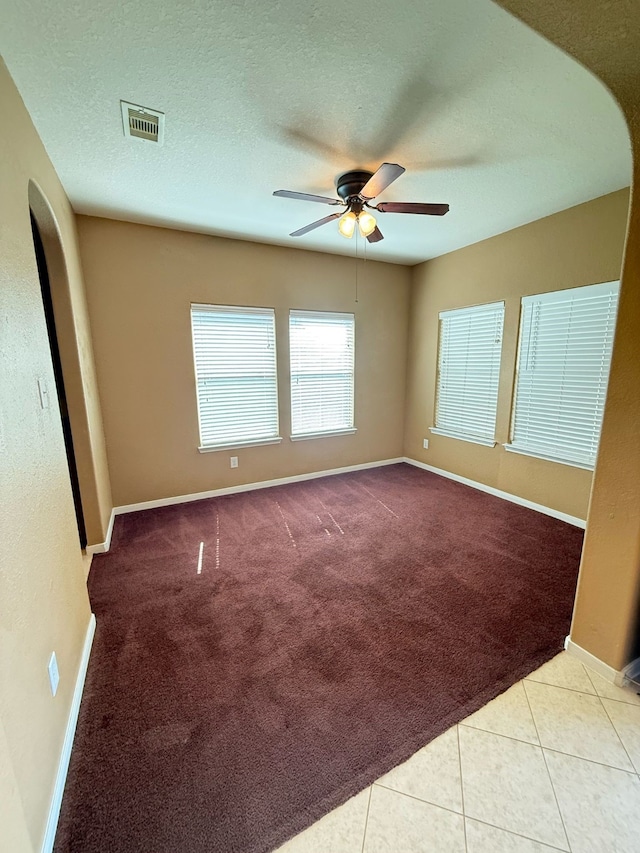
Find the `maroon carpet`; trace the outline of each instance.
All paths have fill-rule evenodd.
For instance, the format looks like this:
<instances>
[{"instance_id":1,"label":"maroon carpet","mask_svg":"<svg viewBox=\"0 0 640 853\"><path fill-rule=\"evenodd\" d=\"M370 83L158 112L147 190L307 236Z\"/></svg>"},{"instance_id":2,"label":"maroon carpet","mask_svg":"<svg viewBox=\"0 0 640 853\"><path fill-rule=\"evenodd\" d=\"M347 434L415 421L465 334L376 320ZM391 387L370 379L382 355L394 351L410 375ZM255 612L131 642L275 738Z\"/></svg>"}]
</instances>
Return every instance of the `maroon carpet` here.
<instances>
[{"instance_id":1,"label":"maroon carpet","mask_svg":"<svg viewBox=\"0 0 640 853\"><path fill-rule=\"evenodd\" d=\"M569 627L583 532L561 522L409 466L397 465L122 516L117 519L111 553L93 559L89 587L97 627L55 847L56 853L265 853L313 822L559 651ZM204 545L200 575L197 568L201 541Z\"/></svg>"}]
</instances>

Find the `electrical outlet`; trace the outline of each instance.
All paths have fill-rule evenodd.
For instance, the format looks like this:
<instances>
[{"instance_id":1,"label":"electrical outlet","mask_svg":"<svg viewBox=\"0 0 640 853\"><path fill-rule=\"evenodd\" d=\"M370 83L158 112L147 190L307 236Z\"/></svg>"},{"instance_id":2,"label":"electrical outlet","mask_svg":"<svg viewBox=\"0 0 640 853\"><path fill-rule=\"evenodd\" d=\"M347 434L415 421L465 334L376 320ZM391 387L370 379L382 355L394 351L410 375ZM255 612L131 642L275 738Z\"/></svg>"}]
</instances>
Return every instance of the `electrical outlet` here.
<instances>
[{"instance_id":1,"label":"electrical outlet","mask_svg":"<svg viewBox=\"0 0 640 853\"><path fill-rule=\"evenodd\" d=\"M231 456L230 459L230 467L233 468L237 468L238 466L238 457L236 456Z\"/></svg>"},{"instance_id":2,"label":"electrical outlet","mask_svg":"<svg viewBox=\"0 0 640 853\"><path fill-rule=\"evenodd\" d=\"M427 439L423 439L423 447L426 451L429 447L429 440Z\"/></svg>"},{"instance_id":3,"label":"electrical outlet","mask_svg":"<svg viewBox=\"0 0 640 853\"><path fill-rule=\"evenodd\" d=\"M52 696L55 697L59 682L59 673L55 651L51 655L48 665L48 671Z\"/></svg>"}]
</instances>

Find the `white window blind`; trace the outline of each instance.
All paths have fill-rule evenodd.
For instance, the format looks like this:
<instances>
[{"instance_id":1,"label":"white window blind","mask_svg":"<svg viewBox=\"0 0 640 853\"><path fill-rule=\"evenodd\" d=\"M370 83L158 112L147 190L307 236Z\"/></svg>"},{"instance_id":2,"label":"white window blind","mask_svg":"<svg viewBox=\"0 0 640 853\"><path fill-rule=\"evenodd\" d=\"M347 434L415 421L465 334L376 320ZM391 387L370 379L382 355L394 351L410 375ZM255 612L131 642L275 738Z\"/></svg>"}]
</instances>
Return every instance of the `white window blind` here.
<instances>
[{"instance_id":1,"label":"white window blind","mask_svg":"<svg viewBox=\"0 0 640 853\"><path fill-rule=\"evenodd\" d=\"M191 312L201 449L212 449L278 440L278 412L274 309L236 307L209 305L191 305Z\"/></svg>"},{"instance_id":2,"label":"white window blind","mask_svg":"<svg viewBox=\"0 0 640 853\"><path fill-rule=\"evenodd\" d=\"M292 437L302 437L331 432L354 431L354 367L355 319L353 314L306 311L290 311L290 352Z\"/></svg>"},{"instance_id":3,"label":"white window blind","mask_svg":"<svg viewBox=\"0 0 640 853\"><path fill-rule=\"evenodd\" d=\"M508 449L592 469L595 464L603 415L612 349L618 298L619 282L611 282L522 298L519 351L510 443Z\"/></svg>"},{"instance_id":4,"label":"white window blind","mask_svg":"<svg viewBox=\"0 0 640 853\"><path fill-rule=\"evenodd\" d=\"M440 312L440 326L435 425L432 432L494 446L504 313L504 303L500 302Z\"/></svg>"}]
</instances>

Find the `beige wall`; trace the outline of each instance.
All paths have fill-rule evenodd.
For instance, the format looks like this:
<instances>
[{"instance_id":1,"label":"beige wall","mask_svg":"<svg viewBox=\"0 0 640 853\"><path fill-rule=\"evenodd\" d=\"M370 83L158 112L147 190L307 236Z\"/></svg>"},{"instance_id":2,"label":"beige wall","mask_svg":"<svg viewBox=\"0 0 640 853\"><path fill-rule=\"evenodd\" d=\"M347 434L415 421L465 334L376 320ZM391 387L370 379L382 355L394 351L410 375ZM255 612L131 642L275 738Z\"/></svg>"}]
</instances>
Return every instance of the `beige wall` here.
<instances>
[{"instance_id":1,"label":"beige wall","mask_svg":"<svg viewBox=\"0 0 640 853\"><path fill-rule=\"evenodd\" d=\"M580 518L586 518L592 475L589 471L506 451L502 445L508 441L517 348L521 296L619 279L628 208L629 191L622 190L419 265L413 269L413 281L407 389L407 413L405 429L405 455L415 459ZM428 428L434 425L438 336L438 314L442 310L497 301L506 302L496 432L497 446L488 447L430 433ZM429 450L423 450L423 438L429 438Z\"/></svg>"},{"instance_id":2,"label":"beige wall","mask_svg":"<svg viewBox=\"0 0 640 853\"><path fill-rule=\"evenodd\" d=\"M586 66L608 86L624 112L629 127L634 157L632 196L621 282L620 302L600 451L595 473L571 635L575 642L617 670L640 652L640 336L638 330L640 311L640 204L637 197L640 175L640 5L624 0L609 0L605 8L600 0L499 0L499 4L513 13Z\"/></svg>"},{"instance_id":3,"label":"beige wall","mask_svg":"<svg viewBox=\"0 0 640 853\"><path fill-rule=\"evenodd\" d=\"M0 849L17 853L40 849L46 823L77 672L90 615L83 563L78 538L29 217L29 181L35 181L49 201L65 251L69 286L77 295L82 289L73 212L21 100L4 66L0 61L0 305L1 328L0 389L0 766L0 802L13 804L11 820L0 822ZM48 686L47 665L51 651L56 650L61 680L56 698L52 697ZM37 379L43 378L50 389L51 407L43 410L39 402ZM77 320L85 344L89 338L80 313Z\"/></svg>"},{"instance_id":4,"label":"beige wall","mask_svg":"<svg viewBox=\"0 0 640 853\"><path fill-rule=\"evenodd\" d=\"M114 502L116 506L402 456L406 347L410 273L409 268L369 261L359 264L359 300L355 302L355 259L340 257L84 216L77 218L95 349ZM190 302L275 307L276 315L281 444L200 454L190 324ZM294 308L355 312L356 319L355 435L291 442L288 388L288 310ZM239 468L232 470L228 464L231 453L239 457Z\"/></svg>"},{"instance_id":5,"label":"beige wall","mask_svg":"<svg viewBox=\"0 0 640 853\"><path fill-rule=\"evenodd\" d=\"M34 384L40 375L53 382L26 206L29 179L37 181L53 207L72 270L71 285L79 288L80 274L76 261L73 218L67 201L23 105L6 72L0 64L0 262L1 346L0 475L2 488L0 602L0 848L17 853L39 849L70 701L72 684L89 615L59 425L54 412L40 410ZM640 582L640 396L637 385L640 374L640 206L633 200L622 280L621 302L600 456L595 476L572 637L585 648L617 669L627 661L637 632L638 593ZM640 91L637 84L640 74L640 10L625 0L611 0L603 16L601 0L500 0L502 5L579 59L607 83L623 107L629 123L636 157L635 187L640 176ZM56 699L50 697L46 680L46 661L52 647L58 651L62 680ZM101 501L108 508L103 464L98 460ZM95 388L87 388L88 398L96 405Z\"/></svg>"},{"instance_id":6,"label":"beige wall","mask_svg":"<svg viewBox=\"0 0 640 853\"><path fill-rule=\"evenodd\" d=\"M73 244L69 239L66 244L69 250L65 254L54 212L35 181L30 181L28 191L29 204L37 223L45 253L60 357L64 378L64 383L85 526L88 544L93 545L104 542L112 508L101 412L97 389L90 328L82 275L76 243L75 228L73 232Z\"/></svg>"}]
</instances>

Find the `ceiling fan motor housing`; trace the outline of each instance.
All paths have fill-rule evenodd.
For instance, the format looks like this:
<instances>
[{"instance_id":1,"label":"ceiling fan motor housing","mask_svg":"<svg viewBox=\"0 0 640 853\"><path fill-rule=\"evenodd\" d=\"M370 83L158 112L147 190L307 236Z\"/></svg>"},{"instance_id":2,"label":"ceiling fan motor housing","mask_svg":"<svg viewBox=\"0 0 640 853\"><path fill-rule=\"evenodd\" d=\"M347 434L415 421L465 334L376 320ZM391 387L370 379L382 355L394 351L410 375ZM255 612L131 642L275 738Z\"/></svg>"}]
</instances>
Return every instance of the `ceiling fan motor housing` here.
<instances>
[{"instance_id":1,"label":"ceiling fan motor housing","mask_svg":"<svg viewBox=\"0 0 640 853\"><path fill-rule=\"evenodd\" d=\"M373 172L361 170L357 170L343 173L336 181L337 193L341 199L346 202L353 197L358 197L360 192L372 176Z\"/></svg>"}]
</instances>

